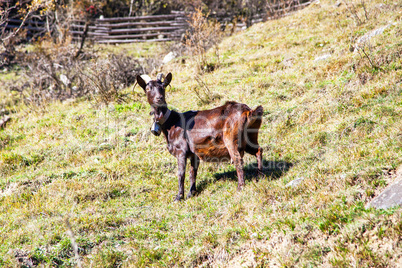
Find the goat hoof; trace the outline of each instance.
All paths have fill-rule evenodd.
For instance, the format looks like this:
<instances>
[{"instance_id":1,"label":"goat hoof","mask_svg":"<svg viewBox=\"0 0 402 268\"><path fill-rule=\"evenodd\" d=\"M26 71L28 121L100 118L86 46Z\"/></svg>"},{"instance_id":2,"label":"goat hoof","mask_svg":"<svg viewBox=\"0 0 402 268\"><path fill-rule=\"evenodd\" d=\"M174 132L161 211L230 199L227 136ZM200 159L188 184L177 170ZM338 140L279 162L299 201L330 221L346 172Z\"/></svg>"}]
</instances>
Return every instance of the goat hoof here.
<instances>
[{"instance_id":1,"label":"goat hoof","mask_svg":"<svg viewBox=\"0 0 402 268\"><path fill-rule=\"evenodd\" d=\"M257 173L254 179L255 182L259 182L260 179L263 178L263 175L259 173Z\"/></svg>"},{"instance_id":2,"label":"goat hoof","mask_svg":"<svg viewBox=\"0 0 402 268\"><path fill-rule=\"evenodd\" d=\"M183 195L177 195L174 200L174 202L179 202L183 199Z\"/></svg>"},{"instance_id":3,"label":"goat hoof","mask_svg":"<svg viewBox=\"0 0 402 268\"><path fill-rule=\"evenodd\" d=\"M265 175L262 171L258 170L255 175L254 179L252 179L256 182L259 182L260 179L264 178Z\"/></svg>"},{"instance_id":4,"label":"goat hoof","mask_svg":"<svg viewBox=\"0 0 402 268\"><path fill-rule=\"evenodd\" d=\"M187 198L191 198L191 197L195 196L196 192L195 190L191 191L190 191L187 196Z\"/></svg>"}]
</instances>

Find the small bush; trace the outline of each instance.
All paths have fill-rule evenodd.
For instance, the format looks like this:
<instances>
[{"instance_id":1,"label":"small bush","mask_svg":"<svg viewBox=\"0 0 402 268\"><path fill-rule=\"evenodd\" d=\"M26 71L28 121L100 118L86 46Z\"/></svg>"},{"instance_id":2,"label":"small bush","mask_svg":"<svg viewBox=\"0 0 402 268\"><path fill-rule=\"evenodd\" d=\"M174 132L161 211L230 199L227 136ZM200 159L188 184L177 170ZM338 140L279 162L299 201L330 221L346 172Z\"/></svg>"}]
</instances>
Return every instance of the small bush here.
<instances>
[{"instance_id":1,"label":"small bush","mask_svg":"<svg viewBox=\"0 0 402 268\"><path fill-rule=\"evenodd\" d=\"M27 106L36 106L44 104L48 101L61 100L86 96L95 96L98 101L106 104L113 101L120 102L124 100L121 90L135 83L136 75L145 72L149 71L148 62L146 61L141 64L138 60L123 54L112 55L107 57L101 57L94 51L83 51L78 58L70 39L66 39L61 43L54 42L49 39L45 38L34 45L33 51L27 55L21 71L23 79L8 81L5 86L10 91L18 92Z\"/></svg>"},{"instance_id":2,"label":"small bush","mask_svg":"<svg viewBox=\"0 0 402 268\"><path fill-rule=\"evenodd\" d=\"M221 40L223 36L220 23L216 21L208 20L208 14L206 15L203 14L201 9L197 9L195 13L192 13L189 17L189 21L190 30L186 34L186 39L185 44L191 54L196 62L198 71L201 72L207 72L212 71L216 68L217 64L209 63L206 53L209 48L214 47L215 51L215 55L219 62L219 56L218 45Z\"/></svg>"}]
</instances>

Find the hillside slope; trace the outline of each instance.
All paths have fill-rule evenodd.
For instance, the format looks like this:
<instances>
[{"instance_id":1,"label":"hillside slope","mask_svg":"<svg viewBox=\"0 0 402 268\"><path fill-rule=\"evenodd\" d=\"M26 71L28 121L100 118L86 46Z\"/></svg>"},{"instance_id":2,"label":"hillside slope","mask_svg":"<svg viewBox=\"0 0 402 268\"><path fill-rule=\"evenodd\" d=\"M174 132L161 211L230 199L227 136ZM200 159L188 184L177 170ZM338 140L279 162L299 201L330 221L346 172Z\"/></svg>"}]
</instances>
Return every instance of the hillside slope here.
<instances>
[{"instance_id":1,"label":"hillside slope","mask_svg":"<svg viewBox=\"0 0 402 268\"><path fill-rule=\"evenodd\" d=\"M167 90L167 101L171 107L181 111L212 108L230 99L246 103L251 107L262 105L265 111L259 140L264 149L266 177L257 183L252 180L255 158L246 156L247 174L246 188L240 192L236 192L236 176L232 165L201 163L198 178L199 195L176 204L172 202L177 190L176 161L167 151L164 139L150 135L151 118L145 96L139 87L134 89L132 103L101 106L93 101L79 100L50 104L37 111L18 111L5 129L0 131L0 266L11 267L19 265L18 260L26 264L70 267L76 264L69 229L73 234L83 267L188 267L277 267L281 266L397 267L402 265L402 207L385 210L366 209L365 205L394 179L396 168L402 164L402 3L388 1L321 1L282 19L254 25L249 29L223 40L219 47L220 61L209 55L216 70L200 76L215 97L208 101L201 102L194 89L202 93L205 89L195 80L192 67L179 60L163 66L163 72L173 72L172 87ZM285 187L294 178L303 181L296 187Z\"/></svg>"}]
</instances>

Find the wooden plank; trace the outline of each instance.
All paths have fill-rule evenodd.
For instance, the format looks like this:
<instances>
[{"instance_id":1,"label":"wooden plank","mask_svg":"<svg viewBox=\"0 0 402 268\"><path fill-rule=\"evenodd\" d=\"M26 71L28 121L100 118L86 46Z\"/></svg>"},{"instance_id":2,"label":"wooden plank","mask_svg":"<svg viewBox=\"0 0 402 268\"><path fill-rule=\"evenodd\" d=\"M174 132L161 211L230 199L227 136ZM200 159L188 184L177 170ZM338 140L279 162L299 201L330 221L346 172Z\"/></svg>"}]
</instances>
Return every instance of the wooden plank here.
<instances>
[{"instance_id":1,"label":"wooden plank","mask_svg":"<svg viewBox=\"0 0 402 268\"><path fill-rule=\"evenodd\" d=\"M160 35L165 35L172 36L170 35L174 32L164 32L160 33L151 33L132 35L112 35L102 36L103 39L132 39L148 37L156 37Z\"/></svg>"},{"instance_id":2,"label":"wooden plank","mask_svg":"<svg viewBox=\"0 0 402 268\"><path fill-rule=\"evenodd\" d=\"M173 20L171 21L166 21L146 22L127 22L123 23L107 24L97 24L97 27L111 28L115 28L134 27L139 26L143 27L156 26L185 26L188 24L184 23L176 22Z\"/></svg>"},{"instance_id":3,"label":"wooden plank","mask_svg":"<svg viewBox=\"0 0 402 268\"><path fill-rule=\"evenodd\" d=\"M85 25L86 21L87 20L81 19L75 19L74 18L73 23L84 23Z\"/></svg>"},{"instance_id":4,"label":"wooden plank","mask_svg":"<svg viewBox=\"0 0 402 268\"><path fill-rule=\"evenodd\" d=\"M174 14L179 14L183 15L190 14L188 12L184 11L176 11L172 10L171 13Z\"/></svg>"},{"instance_id":5,"label":"wooden plank","mask_svg":"<svg viewBox=\"0 0 402 268\"><path fill-rule=\"evenodd\" d=\"M148 20L162 20L172 18L180 17L182 15L176 14L172 14L168 15L154 15L142 16L132 17L112 18L108 18L98 19L97 18L96 23L109 22L120 22L129 21Z\"/></svg>"},{"instance_id":6,"label":"wooden plank","mask_svg":"<svg viewBox=\"0 0 402 268\"><path fill-rule=\"evenodd\" d=\"M182 28L178 27L153 27L151 28L142 28L120 29L116 29L110 30L109 34L120 33L134 33L152 31L170 31L179 30Z\"/></svg>"},{"instance_id":7,"label":"wooden plank","mask_svg":"<svg viewBox=\"0 0 402 268\"><path fill-rule=\"evenodd\" d=\"M77 41L81 41L82 39L82 37L80 36L74 36L73 35L72 40ZM96 41L96 39L92 37L86 37L86 40L95 41Z\"/></svg>"},{"instance_id":8,"label":"wooden plank","mask_svg":"<svg viewBox=\"0 0 402 268\"><path fill-rule=\"evenodd\" d=\"M89 26L89 30L99 30L108 31L109 29L105 27L91 26ZM85 25L78 25L74 24L69 27L73 28L77 28L84 29L85 27Z\"/></svg>"},{"instance_id":9,"label":"wooden plank","mask_svg":"<svg viewBox=\"0 0 402 268\"><path fill-rule=\"evenodd\" d=\"M87 35L90 36L103 36L107 37L108 35L107 33L91 32L87 32ZM83 35L83 31L71 31L70 29L69 33L73 35L77 35L81 36Z\"/></svg>"},{"instance_id":10,"label":"wooden plank","mask_svg":"<svg viewBox=\"0 0 402 268\"><path fill-rule=\"evenodd\" d=\"M81 41L82 39L82 37L80 36L74 36L73 35L72 40L77 41ZM92 37L86 37L86 40L94 41L96 40Z\"/></svg>"},{"instance_id":11,"label":"wooden plank","mask_svg":"<svg viewBox=\"0 0 402 268\"><path fill-rule=\"evenodd\" d=\"M259 22L263 22L263 18L258 18L260 19L252 19L252 24L259 23Z\"/></svg>"},{"instance_id":12,"label":"wooden plank","mask_svg":"<svg viewBox=\"0 0 402 268\"><path fill-rule=\"evenodd\" d=\"M97 43L106 44L110 44L127 43L135 43L152 42L159 42L174 41L175 39L168 38L165 38L161 39L152 39L144 40L138 39L120 40L98 40Z\"/></svg>"},{"instance_id":13,"label":"wooden plank","mask_svg":"<svg viewBox=\"0 0 402 268\"><path fill-rule=\"evenodd\" d=\"M45 22L37 21L28 20L24 22L26 23L25 24L43 25L45 24ZM7 22L10 23L10 22L13 23L18 23L20 25L22 22L22 20L16 19L7 19Z\"/></svg>"},{"instance_id":14,"label":"wooden plank","mask_svg":"<svg viewBox=\"0 0 402 268\"><path fill-rule=\"evenodd\" d=\"M33 27L29 26L23 26L20 28L25 29L32 31L35 31L39 32L46 31L46 28ZM8 25L4 28L9 29L15 29L21 27L18 25L19 26L13 25Z\"/></svg>"}]
</instances>

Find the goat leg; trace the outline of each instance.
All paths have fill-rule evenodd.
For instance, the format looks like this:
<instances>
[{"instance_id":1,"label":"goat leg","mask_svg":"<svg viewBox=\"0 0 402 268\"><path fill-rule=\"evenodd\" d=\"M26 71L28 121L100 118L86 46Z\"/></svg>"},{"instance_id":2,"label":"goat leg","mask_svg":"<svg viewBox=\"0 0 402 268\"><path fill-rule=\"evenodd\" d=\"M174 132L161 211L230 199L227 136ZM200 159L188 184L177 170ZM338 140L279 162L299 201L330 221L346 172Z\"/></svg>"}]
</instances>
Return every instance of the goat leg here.
<instances>
[{"instance_id":1,"label":"goat leg","mask_svg":"<svg viewBox=\"0 0 402 268\"><path fill-rule=\"evenodd\" d=\"M237 190L240 191L241 191L245 184L244 175L243 163L243 159L239 151L238 151L233 148L234 146L231 148L229 148L229 153L233 161L237 172L238 180L238 186Z\"/></svg>"},{"instance_id":2,"label":"goat leg","mask_svg":"<svg viewBox=\"0 0 402 268\"><path fill-rule=\"evenodd\" d=\"M258 180L264 176L264 174L262 170L262 158L263 150L260 146L256 154L258 168L257 166L257 173L256 180L258 183Z\"/></svg>"},{"instance_id":3,"label":"goat leg","mask_svg":"<svg viewBox=\"0 0 402 268\"><path fill-rule=\"evenodd\" d=\"M189 198L195 195L196 193L196 178L200 160L195 154L191 159L190 179L191 185L189 193L188 192L187 198Z\"/></svg>"},{"instance_id":4,"label":"goat leg","mask_svg":"<svg viewBox=\"0 0 402 268\"><path fill-rule=\"evenodd\" d=\"M179 190L177 195L175 199L175 201L179 201L183 199L184 197L184 184L185 178L186 160L187 160L185 156L182 154L177 157L178 163L178 184Z\"/></svg>"}]
</instances>

